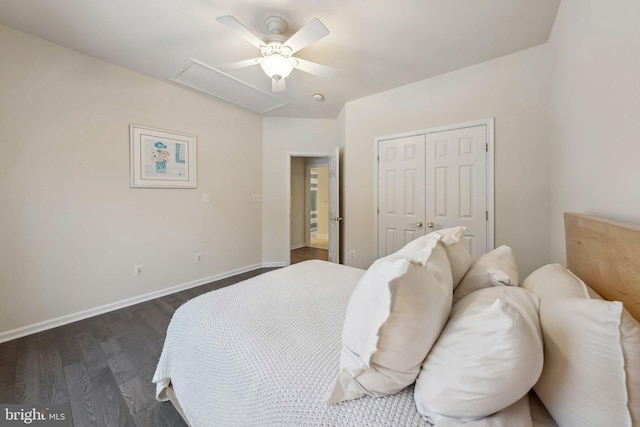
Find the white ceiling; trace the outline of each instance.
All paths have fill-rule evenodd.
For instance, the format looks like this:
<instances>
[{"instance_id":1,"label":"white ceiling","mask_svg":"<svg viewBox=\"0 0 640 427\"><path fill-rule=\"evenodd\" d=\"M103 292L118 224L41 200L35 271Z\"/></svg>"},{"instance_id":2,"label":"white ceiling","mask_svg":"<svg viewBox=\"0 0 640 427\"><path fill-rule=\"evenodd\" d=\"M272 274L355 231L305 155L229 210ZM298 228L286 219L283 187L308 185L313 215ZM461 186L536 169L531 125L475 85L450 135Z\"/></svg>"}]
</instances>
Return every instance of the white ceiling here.
<instances>
[{"instance_id":1,"label":"white ceiling","mask_svg":"<svg viewBox=\"0 0 640 427\"><path fill-rule=\"evenodd\" d=\"M333 77L324 79L296 70L286 79L287 91L274 95L289 105L269 112L265 116L321 118L335 118L346 102L485 61L547 42L560 0L215 0L0 0L0 23L104 60L165 81L174 76L181 66L191 58L211 66L260 56L257 49L214 19L230 13L259 36L266 34L265 19L274 15L283 17L288 22L290 35L317 16L330 31L330 35L299 52L296 56L338 69ZM234 77L270 93L271 82L258 66L229 72ZM325 102L315 103L311 97L316 91L325 95Z\"/></svg>"}]
</instances>

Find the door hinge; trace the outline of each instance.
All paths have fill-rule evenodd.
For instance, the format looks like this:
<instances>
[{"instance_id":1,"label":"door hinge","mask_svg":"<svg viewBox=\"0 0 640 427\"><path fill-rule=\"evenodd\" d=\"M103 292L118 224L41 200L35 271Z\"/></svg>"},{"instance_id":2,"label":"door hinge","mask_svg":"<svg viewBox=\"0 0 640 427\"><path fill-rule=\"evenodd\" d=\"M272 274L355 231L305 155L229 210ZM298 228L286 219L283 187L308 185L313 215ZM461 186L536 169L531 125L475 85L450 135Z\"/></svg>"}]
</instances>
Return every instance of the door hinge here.
<instances>
[{"instance_id":1,"label":"door hinge","mask_svg":"<svg viewBox=\"0 0 640 427\"><path fill-rule=\"evenodd\" d=\"M379 207L377 207L377 213L379 216Z\"/></svg>"},{"instance_id":2,"label":"door hinge","mask_svg":"<svg viewBox=\"0 0 640 427\"><path fill-rule=\"evenodd\" d=\"M485 211L486 215L486 220L488 221L489 218L488 211Z\"/></svg>"},{"instance_id":3,"label":"door hinge","mask_svg":"<svg viewBox=\"0 0 640 427\"><path fill-rule=\"evenodd\" d=\"M488 152L488 143L485 143L485 151Z\"/></svg>"}]
</instances>

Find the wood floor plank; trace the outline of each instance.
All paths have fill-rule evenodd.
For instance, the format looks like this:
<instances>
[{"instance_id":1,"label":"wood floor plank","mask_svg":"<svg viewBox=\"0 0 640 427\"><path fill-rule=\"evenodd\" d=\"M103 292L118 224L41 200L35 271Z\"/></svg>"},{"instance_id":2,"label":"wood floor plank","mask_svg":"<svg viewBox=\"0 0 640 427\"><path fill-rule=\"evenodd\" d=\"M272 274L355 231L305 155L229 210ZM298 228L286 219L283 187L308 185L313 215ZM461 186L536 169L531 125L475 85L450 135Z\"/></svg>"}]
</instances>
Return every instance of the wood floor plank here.
<instances>
[{"instance_id":1,"label":"wood floor plank","mask_svg":"<svg viewBox=\"0 0 640 427\"><path fill-rule=\"evenodd\" d=\"M17 339L6 343L0 344L0 403L4 403L11 402L14 397L14 389L16 369L17 351Z\"/></svg>"},{"instance_id":2,"label":"wood floor plank","mask_svg":"<svg viewBox=\"0 0 640 427\"><path fill-rule=\"evenodd\" d=\"M133 314L133 307L136 307L134 306L130 307L128 307L121 309L117 311L121 318L126 321L131 321L135 319L134 315Z\"/></svg>"},{"instance_id":3,"label":"wood floor plank","mask_svg":"<svg viewBox=\"0 0 640 427\"><path fill-rule=\"evenodd\" d=\"M90 328L93 336L97 339L108 336L112 334L110 327L110 321L112 316L107 313L105 317L99 316L94 317L86 320Z\"/></svg>"},{"instance_id":4,"label":"wood floor plank","mask_svg":"<svg viewBox=\"0 0 640 427\"><path fill-rule=\"evenodd\" d=\"M164 314L170 318L172 317L174 312L176 310L161 298L159 298L152 301Z\"/></svg>"},{"instance_id":5,"label":"wood floor plank","mask_svg":"<svg viewBox=\"0 0 640 427\"><path fill-rule=\"evenodd\" d=\"M145 316L140 320L148 327L154 332L154 338L156 339L161 337L165 335L168 326L170 321L170 317L163 313L156 305L151 302L143 303Z\"/></svg>"},{"instance_id":6,"label":"wood floor plank","mask_svg":"<svg viewBox=\"0 0 640 427\"><path fill-rule=\"evenodd\" d=\"M17 354L17 339L6 343L0 344L0 387L3 385L7 386L15 384L15 378Z\"/></svg>"},{"instance_id":7,"label":"wood floor plank","mask_svg":"<svg viewBox=\"0 0 640 427\"><path fill-rule=\"evenodd\" d=\"M117 354L108 358L107 360L111 370L116 380L119 385L128 381L132 379L137 376L137 372L136 368L129 358L125 352L121 352Z\"/></svg>"},{"instance_id":8,"label":"wood floor plank","mask_svg":"<svg viewBox=\"0 0 640 427\"><path fill-rule=\"evenodd\" d=\"M39 373L40 369L40 362L38 340L37 334L18 339L17 346L16 377L14 389L14 403L22 404L41 403L37 401L40 394L40 377Z\"/></svg>"},{"instance_id":9,"label":"wood floor plank","mask_svg":"<svg viewBox=\"0 0 640 427\"><path fill-rule=\"evenodd\" d=\"M69 398L64 375L62 359L55 331L46 331L38 334L40 359L40 387L37 402L46 402L52 404L65 404L69 403Z\"/></svg>"},{"instance_id":10,"label":"wood floor plank","mask_svg":"<svg viewBox=\"0 0 640 427\"><path fill-rule=\"evenodd\" d=\"M96 403L99 425L106 427L124 427L135 426L135 422L131 413L128 408L112 373L109 369L105 369L102 373L90 379L91 383L91 392Z\"/></svg>"},{"instance_id":11,"label":"wood floor plank","mask_svg":"<svg viewBox=\"0 0 640 427\"><path fill-rule=\"evenodd\" d=\"M160 332L148 325L146 312L142 311L137 315L140 316L139 321L131 325L130 330L130 335L139 342L138 347L143 346L145 349L147 355L153 355L160 354L162 348L157 344L157 339L166 333L166 327L164 331Z\"/></svg>"},{"instance_id":12,"label":"wood floor plank","mask_svg":"<svg viewBox=\"0 0 640 427\"><path fill-rule=\"evenodd\" d=\"M117 337L125 335L129 332L129 324L132 320L126 320L121 317L118 317L110 322L109 325L112 334L108 337ZM106 336L101 339L107 338ZM132 318L135 319L135 317Z\"/></svg>"},{"instance_id":13,"label":"wood floor plank","mask_svg":"<svg viewBox=\"0 0 640 427\"><path fill-rule=\"evenodd\" d=\"M78 343L82 354L84 363L88 370L91 377L101 374L104 369L109 367L106 358L98 340L90 333L80 334L78 339Z\"/></svg>"},{"instance_id":14,"label":"wood floor plank","mask_svg":"<svg viewBox=\"0 0 640 427\"><path fill-rule=\"evenodd\" d=\"M291 251L291 264L293 264L313 259L328 260L328 250L324 249L315 248L309 247L303 247Z\"/></svg>"},{"instance_id":15,"label":"wood floor plank","mask_svg":"<svg viewBox=\"0 0 640 427\"><path fill-rule=\"evenodd\" d=\"M91 388L91 381L88 370L82 361L69 365L65 366L64 370L70 401L73 422L75 426L98 426L98 418L96 406L97 402L92 399Z\"/></svg>"},{"instance_id":16,"label":"wood floor plank","mask_svg":"<svg viewBox=\"0 0 640 427\"><path fill-rule=\"evenodd\" d=\"M165 421L168 426L175 427L186 427L187 425L181 416L175 408L170 402L160 402L160 408L161 414Z\"/></svg>"},{"instance_id":17,"label":"wood floor plank","mask_svg":"<svg viewBox=\"0 0 640 427\"><path fill-rule=\"evenodd\" d=\"M148 382L143 383L140 377L135 377L119 385L121 393L129 409L134 416L140 412L152 406L156 401L154 394L149 392Z\"/></svg>"},{"instance_id":18,"label":"wood floor plank","mask_svg":"<svg viewBox=\"0 0 640 427\"><path fill-rule=\"evenodd\" d=\"M104 355L107 360L115 355L122 352L122 349L118 340L119 335L112 334L111 336L99 338L98 342L102 350Z\"/></svg>"},{"instance_id":19,"label":"wood floor plank","mask_svg":"<svg viewBox=\"0 0 640 427\"><path fill-rule=\"evenodd\" d=\"M76 331L76 323L67 325L55 329L56 337L58 341L59 345L62 362L64 367L65 366L82 361L82 354L78 342Z\"/></svg>"},{"instance_id":20,"label":"wood floor plank","mask_svg":"<svg viewBox=\"0 0 640 427\"><path fill-rule=\"evenodd\" d=\"M153 405L137 413L134 418L138 427L186 427L186 423L182 419L173 406L168 402L156 402ZM172 411L178 416L178 420L169 412Z\"/></svg>"}]
</instances>

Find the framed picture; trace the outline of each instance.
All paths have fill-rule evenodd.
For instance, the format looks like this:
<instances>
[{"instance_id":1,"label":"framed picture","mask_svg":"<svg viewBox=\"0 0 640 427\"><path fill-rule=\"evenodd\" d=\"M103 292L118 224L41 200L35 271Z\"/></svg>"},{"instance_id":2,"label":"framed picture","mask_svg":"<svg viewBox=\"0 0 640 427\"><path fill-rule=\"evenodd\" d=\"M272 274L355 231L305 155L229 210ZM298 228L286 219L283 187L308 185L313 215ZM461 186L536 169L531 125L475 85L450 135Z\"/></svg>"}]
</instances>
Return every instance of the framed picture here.
<instances>
[{"instance_id":1,"label":"framed picture","mask_svg":"<svg viewBox=\"0 0 640 427\"><path fill-rule=\"evenodd\" d=\"M197 188L196 175L196 136L130 124L130 161L131 187L158 188Z\"/></svg>"}]
</instances>

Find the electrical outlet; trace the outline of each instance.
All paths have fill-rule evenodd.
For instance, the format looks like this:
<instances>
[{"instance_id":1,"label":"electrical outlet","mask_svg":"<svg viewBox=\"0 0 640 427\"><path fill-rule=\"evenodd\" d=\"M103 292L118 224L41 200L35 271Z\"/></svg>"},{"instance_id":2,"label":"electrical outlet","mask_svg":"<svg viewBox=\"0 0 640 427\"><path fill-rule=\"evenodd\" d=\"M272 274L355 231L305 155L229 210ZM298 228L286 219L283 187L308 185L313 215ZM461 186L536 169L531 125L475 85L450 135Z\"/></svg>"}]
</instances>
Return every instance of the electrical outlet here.
<instances>
[{"instance_id":1,"label":"electrical outlet","mask_svg":"<svg viewBox=\"0 0 640 427\"><path fill-rule=\"evenodd\" d=\"M202 254L200 253L196 253L195 256L195 262L197 263L201 262L202 258Z\"/></svg>"},{"instance_id":2,"label":"electrical outlet","mask_svg":"<svg viewBox=\"0 0 640 427\"><path fill-rule=\"evenodd\" d=\"M135 265L134 268L134 276L139 276L143 275L144 269L143 265L141 264L139 265Z\"/></svg>"},{"instance_id":3,"label":"electrical outlet","mask_svg":"<svg viewBox=\"0 0 640 427\"><path fill-rule=\"evenodd\" d=\"M350 259L354 259L356 258L356 254L354 250L351 250L349 253L349 257Z\"/></svg>"}]
</instances>

